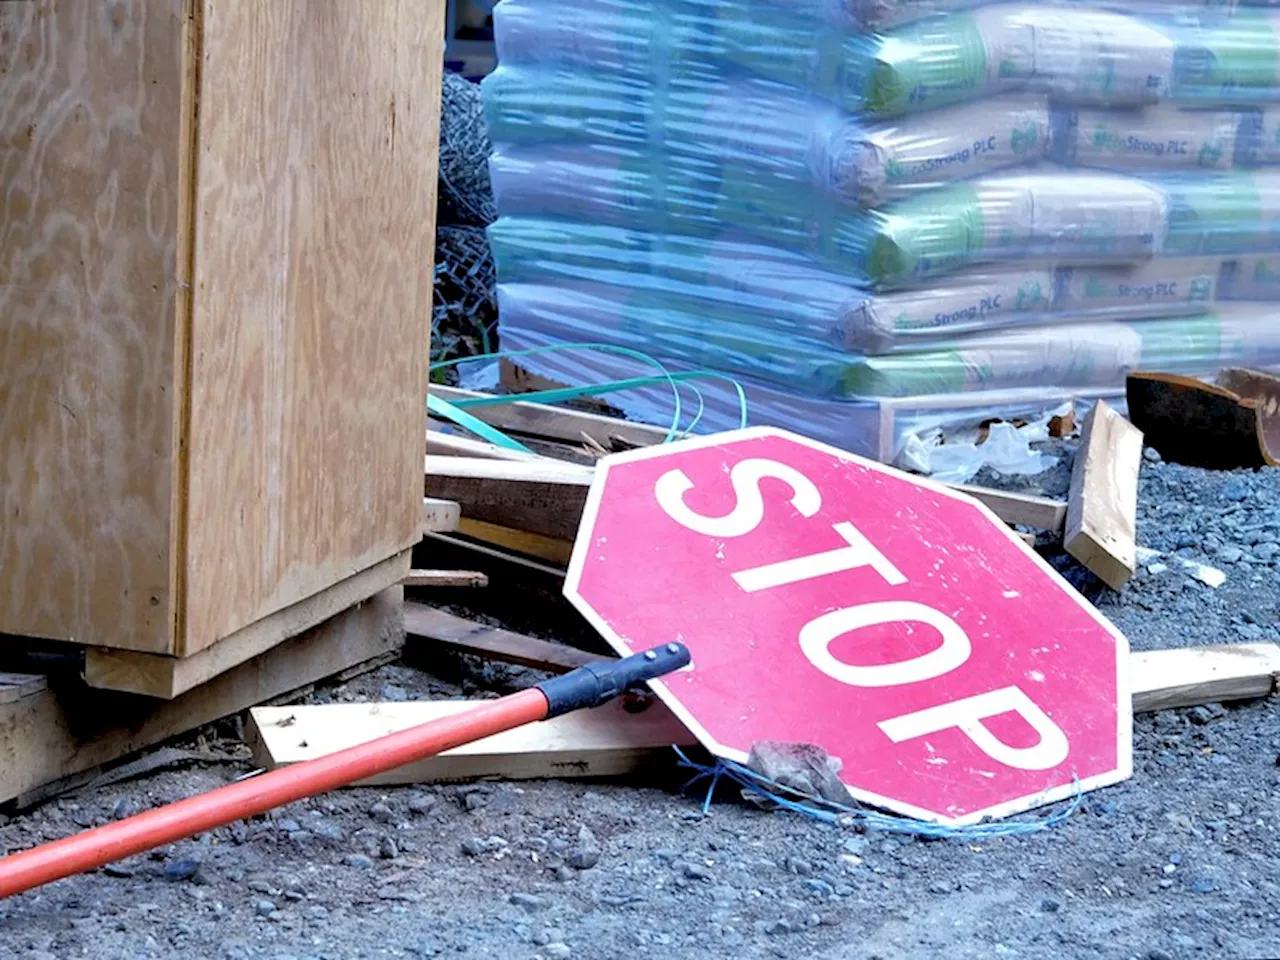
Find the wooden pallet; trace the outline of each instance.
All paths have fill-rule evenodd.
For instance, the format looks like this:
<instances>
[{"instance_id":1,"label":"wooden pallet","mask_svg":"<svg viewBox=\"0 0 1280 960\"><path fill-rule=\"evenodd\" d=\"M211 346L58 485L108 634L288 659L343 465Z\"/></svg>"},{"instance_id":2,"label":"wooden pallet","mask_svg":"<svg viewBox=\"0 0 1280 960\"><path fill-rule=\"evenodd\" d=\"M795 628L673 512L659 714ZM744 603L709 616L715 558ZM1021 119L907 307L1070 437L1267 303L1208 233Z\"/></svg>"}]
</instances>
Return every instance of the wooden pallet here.
<instances>
[{"instance_id":1,"label":"wooden pallet","mask_svg":"<svg viewBox=\"0 0 1280 960\"><path fill-rule=\"evenodd\" d=\"M91 689L80 678L0 674L0 782L0 802L24 807L86 782L105 769L138 751L250 707L303 691L322 679L359 671L396 658L404 640L402 588L395 586L169 701Z\"/></svg>"}]
</instances>

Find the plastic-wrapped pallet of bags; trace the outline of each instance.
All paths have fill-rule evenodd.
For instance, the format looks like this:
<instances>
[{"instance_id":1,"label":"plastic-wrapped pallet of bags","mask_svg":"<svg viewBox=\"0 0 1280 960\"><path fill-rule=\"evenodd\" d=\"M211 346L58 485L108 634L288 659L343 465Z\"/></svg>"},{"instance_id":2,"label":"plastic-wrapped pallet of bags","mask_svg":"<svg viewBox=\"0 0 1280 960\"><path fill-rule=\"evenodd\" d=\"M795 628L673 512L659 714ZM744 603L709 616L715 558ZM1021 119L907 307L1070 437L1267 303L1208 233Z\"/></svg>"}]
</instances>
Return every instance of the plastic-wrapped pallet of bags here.
<instances>
[{"instance_id":1,"label":"plastic-wrapped pallet of bags","mask_svg":"<svg viewBox=\"0 0 1280 960\"><path fill-rule=\"evenodd\" d=\"M595 337L685 365L719 370L810 396L829 399L894 398L1041 387L1070 389L1101 388L1122 384L1127 373L1140 368L1185 373L1207 372L1230 363L1264 367L1280 365L1280 314L1272 306L1218 304L1212 312L1168 318L1059 324L992 331L960 337L931 349L871 356L804 345L798 341L767 343L726 315L697 328L689 324L678 302L633 291L624 296L606 289L585 291L530 285L504 285L500 293L503 322L517 329L572 343Z\"/></svg>"}]
</instances>

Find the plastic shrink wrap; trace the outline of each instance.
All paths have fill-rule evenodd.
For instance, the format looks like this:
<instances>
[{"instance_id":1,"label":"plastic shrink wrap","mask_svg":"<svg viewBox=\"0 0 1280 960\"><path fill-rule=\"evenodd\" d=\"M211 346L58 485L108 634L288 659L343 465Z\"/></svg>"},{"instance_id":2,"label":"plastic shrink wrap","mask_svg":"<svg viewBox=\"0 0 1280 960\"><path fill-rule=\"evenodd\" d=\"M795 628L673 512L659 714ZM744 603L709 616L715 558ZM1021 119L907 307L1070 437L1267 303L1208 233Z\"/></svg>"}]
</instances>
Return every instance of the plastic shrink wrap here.
<instances>
[{"instance_id":1,"label":"plastic shrink wrap","mask_svg":"<svg viewBox=\"0 0 1280 960\"><path fill-rule=\"evenodd\" d=\"M674 370L706 369L731 375L746 387L753 422L773 422L875 457L894 457L908 432L929 426L1032 413L1064 399L1120 394L1127 372L1141 368L1208 376L1225 364L1280 367L1280 10L1229 2L978 3L967 0L502 0L494 13L500 65L483 86L494 150L491 172L500 219L488 230L497 262L504 345L517 350L591 341L642 351ZM547 352L520 358L535 373L578 385L653 372L624 357ZM703 426L731 426L736 419L734 390L708 381ZM670 395L659 390L616 396L623 408L647 419L669 419Z\"/></svg>"}]
</instances>

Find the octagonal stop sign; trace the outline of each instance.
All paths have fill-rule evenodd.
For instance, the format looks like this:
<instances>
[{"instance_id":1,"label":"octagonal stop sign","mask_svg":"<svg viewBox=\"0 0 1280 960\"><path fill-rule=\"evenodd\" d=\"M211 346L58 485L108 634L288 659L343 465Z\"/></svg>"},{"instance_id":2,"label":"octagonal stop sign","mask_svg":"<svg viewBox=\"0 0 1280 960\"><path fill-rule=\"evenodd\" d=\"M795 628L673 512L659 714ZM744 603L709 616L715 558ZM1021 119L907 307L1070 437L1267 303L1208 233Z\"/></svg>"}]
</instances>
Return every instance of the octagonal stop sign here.
<instances>
[{"instance_id":1,"label":"octagonal stop sign","mask_svg":"<svg viewBox=\"0 0 1280 960\"><path fill-rule=\"evenodd\" d=\"M952 490L781 430L753 428L610 456L599 463L575 546L564 592L621 655L675 639L689 645L692 665L652 685L658 694L711 752L744 762L753 744L765 740L816 744L843 762L841 777L855 799L925 820L957 824L1005 815L1126 778L1131 770L1131 717L1126 640L985 506Z\"/></svg>"}]
</instances>

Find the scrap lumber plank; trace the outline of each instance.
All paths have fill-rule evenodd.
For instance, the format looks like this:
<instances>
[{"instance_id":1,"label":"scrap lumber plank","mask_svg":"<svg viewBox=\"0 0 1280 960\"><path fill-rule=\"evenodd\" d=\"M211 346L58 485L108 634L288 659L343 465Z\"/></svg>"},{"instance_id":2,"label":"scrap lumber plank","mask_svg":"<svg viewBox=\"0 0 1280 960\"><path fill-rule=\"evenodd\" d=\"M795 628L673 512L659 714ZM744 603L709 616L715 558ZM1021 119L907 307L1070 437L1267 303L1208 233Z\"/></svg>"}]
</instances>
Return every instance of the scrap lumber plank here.
<instances>
[{"instance_id":1,"label":"scrap lumber plank","mask_svg":"<svg viewBox=\"0 0 1280 960\"><path fill-rule=\"evenodd\" d=\"M1137 651L1130 653L1131 689L1134 710L1140 712L1268 695L1280 673L1280 645L1264 642L1191 647L1151 651ZM598 662L610 658L583 652L567 646L472 622L418 604L406 603L406 629L411 634L438 641L465 652L553 672L565 672L587 662Z\"/></svg>"},{"instance_id":2,"label":"scrap lumber plank","mask_svg":"<svg viewBox=\"0 0 1280 960\"><path fill-rule=\"evenodd\" d=\"M942 484L972 497L987 506L998 518L1011 525L1016 524L1060 534L1066 524L1067 504L1063 501L1034 495L1004 491L978 486L963 484Z\"/></svg>"},{"instance_id":3,"label":"scrap lumber plank","mask_svg":"<svg viewBox=\"0 0 1280 960\"><path fill-rule=\"evenodd\" d=\"M487 575L479 571L423 569L410 570L408 575L401 583L406 587L487 587L489 582Z\"/></svg>"},{"instance_id":4,"label":"scrap lumber plank","mask_svg":"<svg viewBox=\"0 0 1280 960\"><path fill-rule=\"evenodd\" d=\"M549 537L468 518L462 518L457 533L463 536L564 567L570 562L573 546L573 541Z\"/></svg>"},{"instance_id":5,"label":"scrap lumber plank","mask_svg":"<svg viewBox=\"0 0 1280 960\"><path fill-rule=\"evenodd\" d=\"M1216 702L1261 697L1271 693L1280 674L1280 645L1265 642L1204 646L1130 653L1131 685L1135 712L1144 712Z\"/></svg>"},{"instance_id":6,"label":"scrap lumber plank","mask_svg":"<svg viewBox=\"0 0 1280 960\"><path fill-rule=\"evenodd\" d=\"M26 697L40 693L48 688L48 680L44 675L34 674L0 672L0 704L14 703Z\"/></svg>"},{"instance_id":7,"label":"scrap lumber plank","mask_svg":"<svg viewBox=\"0 0 1280 960\"><path fill-rule=\"evenodd\" d=\"M427 455L425 462L424 491L426 495L457 501L467 518L534 533L561 540L574 540L593 475L591 468L545 459L528 462L504 461L457 457L438 457Z\"/></svg>"},{"instance_id":8,"label":"scrap lumber plank","mask_svg":"<svg viewBox=\"0 0 1280 960\"><path fill-rule=\"evenodd\" d=\"M421 604L406 602L404 606L404 621L406 633L448 646L456 651L555 673L562 673L590 663L600 662L612 658L583 651L563 644L537 639L500 628L486 626Z\"/></svg>"},{"instance_id":9,"label":"scrap lumber plank","mask_svg":"<svg viewBox=\"0 0 1280 960\"><path fill-rule=\"evenodd\" d=\"M402 590L397 585L168 702L88 688L73 678L65 678L32 695L0 706L0 803L13 801L21 808L91 779L100 769L134 753L221 718L307 687L314 683L395 653L403 645Z\"/></svg>"},{"instance_id":10,"label":"scrap lumber plank","mask_svg":"<svg viewBox=\"0 0 1280 960\"><path fill-rule=\"evenodd\" d=\"M614 436L634 446L647 446L664 442L668 435L668 429L568 408L546 405L528 401L513 400L507 403L478 407L466 407L466 412L491 425L507 431L577 444L582 442L584 434L608 449ZM488 396L483 393L434 385L429 389L439 397L452 403L466 399Z\"/></svg>"},{"instance_id":11,"label":"scrap lumber plank","mask_svg":"<svg viewBox=\"0 0 1280 960\"><path fill-rule=\"evenodd\" d=\"M273 647L401 582L410 569L411 550L406 550L347 578L305 600L265 617L229 637L186 657L175 657L97 647L86 648L83 679L91 687L171 700L264 653Z\"/></svg>"},{"instance_id":12,"label":"scrap lumber plank","mask_svg":"<svg viewBox=\"0 0 1280 960\"><path fill-rule=\"evenodd\" d=\"M485 441L446 433L436 430L428 429L426 436L426 454L432 456L457 456L510 461L524 461L541 459L539 454L507 449Z\"/></svg>"},{"instance_id":13,"label":"scrap lumber plank","mask_svg":"<svg viewBox=\"0 0 1280 960\"><path fill-rule=\"evenodd\" d=\"M473 457L440 457L428 455L424 463L426 492L460 502L463 515L458 531L521 552L529 552L510 542L475 533L477 523L531 533L572 544L595 470L591 467L543 458L532 461L510 462ZM1056 533L1063 530L1067 511L1066 503L1048 498L957 484L952 488L978 499L1006 523L1019 524ZM532 553L552 562L564 562L544 553Z\"/></svg>"},{"instance_id":14,"label":"scrap lumber plank","mask_svg":"<svg viewBox=\"0 0 1280 960\"><path fill-rule=\"evenodd\" d=\"M645 710L632 714L622 700L505 732L363 781L362 785L420 783L493 777L516 779L615 776L633 771L673 745L691 746L696 740L659 700L649 700ZM454 715L484 701L430 701L362 704L336 704L257 708L251 710L248 736L257 765L271 769L309 760L435 719ZM1132 653L1133 710L1141 712L1268 695L1280 670L1280 645L1259 643Z\"/></svg>"},{"instance_id":15,"label":"scrap lumber plank","mask_svg":"<svg viewBox=\"0 0 1280 960\"><path fill-rule=\"evenodd\" d=\"M1143 434L1104 401L1098 401L1086 419L1072 472L1063 547L1073 556L1115 590L1121 589L1136 570L1136 534L1139 473L1142 459Z\"/></svg>"},{"instance_id":16,"label":"scrap lumber plank","mask_svg":"<svg viewBox=\"0 0 1280 960\"><path fill-rule=\"evenodd\" d=\"M423 497L422 532L451 532L457 530L461 515L461 508L459 504L453 501L427 497Z\"/></svg>"},{"instance_id":17,"label":"scrap lumber plank","mask_svg":"<svg viewBox=\"0 0 1280 960\"><path fill-rule=\"evenodd\" d=\"M492 777L514 779L607 777L630 773L669 753L672 745L691 746L697 741L669 710L653 699L642 710L633 714L620 698L598 708L578 711L490 736L362 781L362 785L437 782ZM455 715L485 701L439 701L306 705L252 709L247 733L256 764L270 769L291 765L440 718Z\"/></svg>"},{"instance_id":18,"label":"scrap lumber plank","mask_svg":"<svg viewBox=\"0 0 1280 960\"><path fill-rule=\"evenodd\" d=\"M443 534L428 533L426 537L451 546L524 567L563 580L568 573L562 565L558 567L536 561L526 556L487 546L483 544Z\"/></svg>"}]
</instances>

